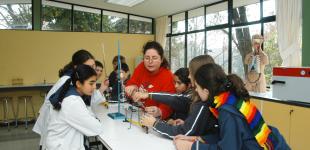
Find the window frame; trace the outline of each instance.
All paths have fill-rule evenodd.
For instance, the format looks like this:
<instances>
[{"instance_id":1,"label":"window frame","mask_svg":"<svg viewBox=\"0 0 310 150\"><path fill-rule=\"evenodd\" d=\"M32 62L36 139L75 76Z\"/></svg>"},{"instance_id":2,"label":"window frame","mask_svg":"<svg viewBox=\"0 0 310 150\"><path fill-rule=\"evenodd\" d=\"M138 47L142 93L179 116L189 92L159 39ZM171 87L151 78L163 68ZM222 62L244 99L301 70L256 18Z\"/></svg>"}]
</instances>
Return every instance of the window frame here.
<instances>
[{"instance_id":1,"label":"window frame","mask_svg":"<svg viewBox=\"0 0 310 150\"><path fill-rule=\"evenodd\" d=\"M35 15L39 15L40 20L38 21L40 22L39 29L35 29L40 31L55 32L84 32L86 31L73 31L74 19L74 9L73 9L75 6L88 8L91 9L95 9L100 10L101 14L100 15L100 31L98 32L105 33L112 33L131 34L137 34L150 35L154 35L155 33L155 20L154 18L140 15L128 13L117 11L105 9L94 7L83 5L66 2L55 0L54 0L50 2L56 3L70 5L71 7L71 14L70 31L62 30L61 31L57 30L48 30L42 29L42 15L43 5L43 1L47 1L45 0L39 0L40 4L40 14L34 14L34 0L29 0L32 2L28 4L30 4L32 9L31 11L32 13L32 29L0 29L1 30L19 30L34 31L34 22L35 24L34 17ZM103 32L102 25L103 10L104 11L105 11L123 14L127 16L126 18L127 20L127 31L126 33L122 32ZM129 25L130 17L130 16L141 17L146 19L150 19L152 20L151 24L152 24L151 28L151 32L150 34L142 33L130 33ZM91 32L92 31L88 31L86 32ZM22 1L24 0L20 0Z\"/></svg>"},{"instance_id":2,"label":"window frame","mask_svg":"<svg viewBox=\"0 0 310 150\"><path fill-rule=\"evenodd\" d=\"M167 33L166 38L170 39L169 46L169 51L171 51L171 38L175 36L184 35L185 35L185 42L184 40L185 46L185 60L183 68L184 67L188 67L186 62L188 61L187 58L187 35L193 33L201 32L204 31L204 32L222 29L228 29L228 73L232 73L232 28L237 27L252 25L256 24L260 24L261 28L260 34L264 37L264 25L265 23L274 22L276 21L276 15L269 16L263 17L263 4L264 0L259 0L260 6L260 19L256 21L247 22L243 23L239 23L233 24L232 22L233 4L233 0L222 0L217 2L201 6L188 10L169 15L170 24L172 23L172 19L173 15L179 14L181 13L185 13L185 32L177 33L172 33L172 24L170 27L170 33ZM206 26L206 19L204 19L204 29L189 31L188 30L188 17L187 15L189 11L194 10L198 8L204 7L204 17L206 18L207 11L206 13L207 8L218 4L222 4L223 3L228 3L227 7L228 13L228 23L211 26ZM205 34L205 39L204 37L205 42L204 47L205 49L204 54L207 54L207 34ZM169 62L171 59L171 52L169 52Z\"/></svg>"}]
</instances>

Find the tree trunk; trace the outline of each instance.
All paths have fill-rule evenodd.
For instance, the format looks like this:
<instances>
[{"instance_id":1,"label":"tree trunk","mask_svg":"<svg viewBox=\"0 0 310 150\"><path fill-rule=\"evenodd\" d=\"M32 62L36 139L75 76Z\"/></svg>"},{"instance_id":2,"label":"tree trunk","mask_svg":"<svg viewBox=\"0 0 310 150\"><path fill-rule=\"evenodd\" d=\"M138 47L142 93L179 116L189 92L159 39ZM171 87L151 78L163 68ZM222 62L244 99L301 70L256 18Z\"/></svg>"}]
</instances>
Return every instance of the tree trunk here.
<instances>
[{"instance_id":1,"label":"tree trunk","mask_svg":"<svg viewBox=\"0 0 310 150\"><path fill-rule=\"evenodd\" d=\"M238 43L237 47L242 57L242 61L245 74L246 76L247 70L247 65L244 64L244 60L246 55L251 52L252 52L252 45L251 38L250 34L249 27L244 27L242 28L236 28L235 30L236 36ZM247 22L246 12L246 8L243 6L238 8L233 9L233 20L235 24Z\"/></svg>"}]
</instances>

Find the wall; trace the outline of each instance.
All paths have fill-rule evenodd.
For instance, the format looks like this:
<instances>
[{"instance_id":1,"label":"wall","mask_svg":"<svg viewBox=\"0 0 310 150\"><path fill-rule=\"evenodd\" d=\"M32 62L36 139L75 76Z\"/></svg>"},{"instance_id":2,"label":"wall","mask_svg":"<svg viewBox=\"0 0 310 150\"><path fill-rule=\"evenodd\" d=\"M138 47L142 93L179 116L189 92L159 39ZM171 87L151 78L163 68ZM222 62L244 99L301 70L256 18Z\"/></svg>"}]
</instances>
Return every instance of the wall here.
<instances>
[{"instance_id":1,"label":"wall","mask_svg":"<svg viewBox=\"0 0 310 150\"><path fill-rule=\"evenodd\" d=\"M53 32L31 31L0 30L0 66L1 70L0 77L0 85L10 85L13 78L23 78L25 85L42 83L45 79L47 83L54 83L58 78L58 70L70 61L73 53L77 50L83 48L89 50L95 57L97 59L102 62L103 60L102 44L104 44L106 56L105 55L107 66L107 75L112 71L112 64L111 62L114 56L117 55L117 41L119 38L120 42L121 54L125 56L132 72L133 70L136 56L141 55L142 48L145 42L154 39L154 35L128 34L103 33L75 32Z\"/></svg>"}]
</instances>

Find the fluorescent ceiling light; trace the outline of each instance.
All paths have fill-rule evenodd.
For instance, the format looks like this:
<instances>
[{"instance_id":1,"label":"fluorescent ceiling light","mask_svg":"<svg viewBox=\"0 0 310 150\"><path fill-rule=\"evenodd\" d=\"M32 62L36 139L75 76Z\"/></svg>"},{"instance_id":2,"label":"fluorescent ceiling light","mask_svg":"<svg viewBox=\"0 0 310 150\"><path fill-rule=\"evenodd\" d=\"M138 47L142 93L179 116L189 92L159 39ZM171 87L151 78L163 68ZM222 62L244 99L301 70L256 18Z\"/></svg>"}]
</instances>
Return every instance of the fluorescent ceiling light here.
<instances>
[{"instance_id":1,"label":"fluorescent ceiling light","mask_svg":"<svg viewBox=\"0 0 310 150\"><path fill-rule=\"evenodd\" d=\"M132 7L144 1L145 0L107 0L107 4L108 3L119 5L130 7Z\"/></svg>"}]
</instances>

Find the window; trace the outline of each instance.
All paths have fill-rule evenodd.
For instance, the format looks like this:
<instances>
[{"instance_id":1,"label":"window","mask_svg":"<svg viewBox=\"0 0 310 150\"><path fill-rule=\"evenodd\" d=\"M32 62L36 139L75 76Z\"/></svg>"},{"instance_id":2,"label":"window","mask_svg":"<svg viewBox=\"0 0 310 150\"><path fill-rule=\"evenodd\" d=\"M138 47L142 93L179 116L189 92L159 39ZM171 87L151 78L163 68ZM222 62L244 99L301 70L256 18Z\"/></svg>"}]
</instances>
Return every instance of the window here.
<instances>
[{"instance_id":1,"label":"window","mask_svg":"<svg viewBox=\"0 0 310 150\"><path fill-rule=\"evenodd\" d=\"M170 48L169 50L170 41L170 37L167 37L166 39L166 43L164 49L164 56L167 60L167 62L168 60L171 65L170 59L169 61L170 55L169 56Z\"/></svg>"},{"instance_id":2,"label":"window","mask_svg":"<svg viewBox=\"0 0 310 150\"><path fill-rule=\"evenodd\" d=\"M49 30L66 31L70 31L71 29L71 5L59 3L48 1L42 1L42 30Z\"/></svg>"},{"instance_id":3,"label":"window","mask_svg":"<svg viewBox=\"0 0 310 150\"><path fill-rule=\"evenodd\" d=\"M259 0L234 0L233 3L233 22L234 24L250 22L254 21L258 21L260 18L260 5Z\"/></svg>"},{"instance_id":4,"label":"window","mask_svg":"<svg viewBox=\"0 0 310 150\"><path fill-rule=\"evenodd\" d=\"M171 33L171 16L169 16L168 19L168 29L167 33Z\"/></svg>"},{"instance_id":5,"label":"window","mask_svg":"<svg viewBox=\"0 0 310 150\"><path fill-rule=\"evenodd\" d=\"M207 31L207 54L213 57L216 63L222 66L226 73L228 73L228 29L218 29L220 30L215 30Z\"/></svg>"},{"instance_id":6,"label":"window","mask_svg":"<svg viewBox=\"0 0 310 150\"><path fill-rule=\"evenodd\" d=\"M136 33L151 34L152 32L152 19L142 17L134 16L130 15L129 20L130 18L129 23L130 23L129 26L130 33Z\"/></svg>"},{"instance_id":7,"label":"window","mask_svg":"<svg viewBox=\"0 0 310 150\"><path fill-rule=\"evenodd\" d=\"M269 60L270 64L266 66L265 71L267 82L269 85L273 66L279 66L282 62L277 45L275 14L275 0L232 0L232 4L228 1L216 2L212 4L208 4L204 6L206 15L205 13L204 19L201 19L202 10L203 7L199 7L198 9L190 10L173 15L171 19L171 30L167 35L168 38L171 38L170 49L171 54L172 70L175 70L187 64L194 57L206 53L212 56L217 64L222 66L226 73L235 73L245 80L245 71L248 67L244 63L245 55L252 51L252 35L264 33L265 40L264 45L264 50L269 57L276 58L272 60ZM263 14L261 11L261 6L263 6ZM229 12L233 12L229 18ZM200 26L205 23L205 27ZM186 13L188 14L186 19ZM186 36L186 41L184 40Z\"/></svg>"},{"instance_id":8,"label":"window","mask_svg":"<svg viewBox=\"0 0 310 150\"><path fill-rule=\"evenodd\" d=\"M249 53L252 52L252 43L251 41L252 35L256 34L260 34L261 28L261 24L256 24L254 25L238 27L234 27L232 30L232 73L234 73L238 75L240 77L244 79L245 79L245 71L247 68L247 67L244 63L245 56Z\"/></svg>"},{"instance_id":9,"label":"window","mask_svg":"<svg viewBox=\"0 0 310 150\"><path fill-rule=\"evenodd\" d=\"M184 67L185 57L185 36L183 35L179 35L181 36L175 36L171 37L171 68L172 72L174 72L178 69L182 67Z\"/></svg>"},{"instance_id":10,"label":"window","mask_svg":"<svg viewBox=\"0 0 310 150\"><path fill-rule=\"evenodd\" d=\"M8 1L0 1L0 29L22 29L31 30L32 28L32 7L31 0L12 0Z\"/></svg>"},{"instance_id":11,"label":"window","mask_svg":"<svg viewBox=\"0 0 310 150\"><path fill-rule=\"evenodd\" d=\"M204 41L205 36L205 32L200 32L196 33L188 34L187 41L187 67L191 59L197 56L204 54L205 48L205 39Z\"/></svg>"},{"instance_id":12,"label":"window","mask_svg":"<svg viewBox=\"0 0 310 150\"><path fill-rule=\"evenodd\" d=\"M270 64L266 65L265 72L267 85L270 85L271 81L272 73L272 68L274 67L281 66L282 62L282 60L280 56L279 49L277 45L277 33L276 22L270 22L264 24L264 45L263 49L269 58L269 63Z\"/></svg>"},{"instance_id":13,"label":"window","mask_svg":"<svg viewBox=\"0 0 310 150\"><path fill-rule=\"evenodd\" d=\"M199 8L194 10L189 11L188 14L188 31L192 31L197 30L204 29L204 7Z\"/></svg>"},{"instance_id":14,"label":"window","mask_svg":"<svg viewBox=\"0 0 310 150\"><path fill-rule=\"evenodd\" d=\"M127 33L127 29L128 23L127 25L128 20L128 16L127 14L123 14L114 12L106 11L102 11L103 14L102 19L102 31L105 32L114 32L123 33Z\"/></svg>"},{"instance_id":15,"label":"window","mask_svg":"<svg viewBox=\"0 0 310 150\"><path fill-rule=\"evenodd\" d=\"M185 32L185 13L179 13L181 14L173 15L172 18L172 34Z\"/></svg>"},{"instance_id":16,"label":"window","mask_svg":"<svg viewBox=\"0 0 310 150\"><path fill-rule=\"evenodd\" d=\"M263 3L263 17L265 17L275 15L275 0L264 0Z\"/></svg>"},{"instance_id":17,"label":"window","mask_svg":"<svg viewBox=\"0 0 310 150\"><path fill-rule=\"evenodd\" d=\"M74 6L74 16L73 20L74 20L73 30L75 31L79 31L96 32L100 32L101 10L89 8L77 6Z\"/></svg>"},{"instance_id":18,"label":"window","mask_svg":"<svg viewBox=\"0 0 310 150\"><path fill-rule=\"evenodd\" d=\"M217 25L226 24L228 23L228 13L227 9L228 7L228 3L226 2L215 5L211 5L213 6L206 7L206 26L213 26Z\"/></svg>"}]
</instances>

